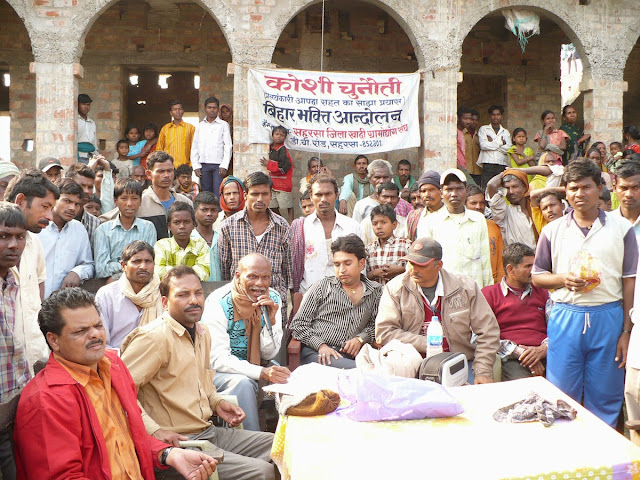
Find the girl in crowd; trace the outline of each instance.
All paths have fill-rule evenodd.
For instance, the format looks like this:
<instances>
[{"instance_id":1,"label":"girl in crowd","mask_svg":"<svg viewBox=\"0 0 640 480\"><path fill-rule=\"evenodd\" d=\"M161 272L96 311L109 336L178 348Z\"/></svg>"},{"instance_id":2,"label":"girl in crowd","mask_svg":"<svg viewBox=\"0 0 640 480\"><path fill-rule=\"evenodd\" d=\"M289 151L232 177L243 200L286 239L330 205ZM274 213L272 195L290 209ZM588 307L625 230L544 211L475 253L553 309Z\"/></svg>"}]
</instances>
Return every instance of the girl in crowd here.
<instances>
[{"instance_id":1,"label":"girl in crowd","mask_svg":"<svg viewBox=\"0 0 640 480\"><path fill-rule=\"evenodd\" d=\"M133 166L136 166L140 164L140 159L142 156L141 151L145 144L146 144L146 140L140 140L141 135L139 130L137 126L133 125L128 125L125 131L125 137L128 142L129 148L129 152L128 156L133 162Z\"/></svg>"},{"instance_id":2,"label":"girl in crowd","mask_svg":"<svg viewBox=\"0 0 640 480\"><path fill-rule=\"evenodd\" d=\"M550 110L546 110L541 114L541 119L543 126L542 130L538 131L534 140L538 145L541 153L547 151L552 153L557 159L561 161L567 145L568 136L564 131L556 129L556 118L554 113Z\"/></svg>"},{"instance_id":3,"label":"girl in crowd","mask_svg":"<svg viewBox=\"0 0 640 480\"><path fill-rule=\"evenodd\" d=\"M532 149L526 146L527 140L527 132L522 128L515 128L512 134L512 147L507 152L512 168L525 168L529 166L535 166L536 162L535 155Z\"/></svg>"},{"instance_id":4,"label":"girl in crowd","mask_svg":"<svg viewBox=\"0 0 640 480\"><path fill-rule=\"evenodd\" d=\"M590 134L585 134L583 130L576 125L577 117L576 109L571 105L566 105L562 111L562 123L560 130L564 131L568 137L565 152L563 156L563 164L566 166L569 160L573 157L579 157L584 154L586 142L588 142L591 136Z\"/></svg>"},{"instance_id":5,"label":"girl in crowd","mask_svg":"<svg viewBox=\"0 0 640 480\"><path fill-rule=\"evenodd\" d=\"M640 130L636 126L632 125L624 127L623 132L623 138L625 146L623 150L631 150L636 153L640 153L640 146L638 143L640 140Z\"/></svg>"},{"instance_id":6,"label":"girl in crowd","mask_svg":"<svg viewBox=\"0 0 640 480\"><path fill-rule=\"evenodd\" d=\"M219 227L224 219L243 209L245 205L245 196L242 182L239 178L232 176L227 176L222 182L219 193L220 207L223 212L218 218L213 227L215 229Z\"/></svg>"},{"instance_id":7,"label":"girl in crowd","mask_svg":"<svg viewBox=\"0 0 640 480\"><path fill-rule=\"evenodd\" d=\"M140 164L146 169L146 162L148 155L155 151L157 145L159 129L158 125L152 122L151 122L144 125L143 132L146 142L141 152L142 156L140 159Z\"/></svg>"},{"instance_id":8,"label":"girl in crowd","mask_svg":"<svg viewBox=\"0 0 640 480\"><path fill-rule=\"evenodd\" d=\"M592 145L587 152L586 157L587 158L595 162L602 171L601 176L603 181L608 189L611 191L613 190L611 177L608 172L603 171L605 159L602 158L602 154L600 150L596 144Z\"/></svg>"}]
</instances>

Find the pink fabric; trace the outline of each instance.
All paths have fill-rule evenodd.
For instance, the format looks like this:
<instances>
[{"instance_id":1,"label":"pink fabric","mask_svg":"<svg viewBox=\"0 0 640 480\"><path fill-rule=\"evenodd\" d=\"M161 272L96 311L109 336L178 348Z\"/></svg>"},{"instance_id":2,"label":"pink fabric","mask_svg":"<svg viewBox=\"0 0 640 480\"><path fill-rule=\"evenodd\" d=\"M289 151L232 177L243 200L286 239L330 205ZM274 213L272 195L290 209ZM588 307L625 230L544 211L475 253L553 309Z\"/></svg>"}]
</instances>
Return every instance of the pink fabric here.
<instances>
[{"instance_id":1,"label":"pink fabric","mask_svg":"<svg viewBox=\"0 0 640 480\"><path fill-rule=\"evenodd\" d=\"M457 165L462 168L466 168L465 140L463 131L457 129Z\"/></svg>"}]
</instances>

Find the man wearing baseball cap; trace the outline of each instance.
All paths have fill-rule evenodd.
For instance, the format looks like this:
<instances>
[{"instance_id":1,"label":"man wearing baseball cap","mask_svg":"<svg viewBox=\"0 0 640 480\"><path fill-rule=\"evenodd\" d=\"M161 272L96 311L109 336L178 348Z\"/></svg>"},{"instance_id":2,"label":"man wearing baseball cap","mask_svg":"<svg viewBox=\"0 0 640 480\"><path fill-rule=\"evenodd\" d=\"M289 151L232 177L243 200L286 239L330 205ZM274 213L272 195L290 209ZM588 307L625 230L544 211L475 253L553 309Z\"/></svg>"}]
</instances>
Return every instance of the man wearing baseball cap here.
<instances>
[{"instance_id":1,"label":"man wearing baseball cap","mask_svg":"<svg viewBox=\"0 0 640 480\"><path fill-rule=\"evenodd\" d=\"M383 346L394 339L413 345L421 355L426 356L426 331L431 320L435 315L441 321L444 336L443 347L444 351L464 353L470 365L469 383L493 383L493 368L499 346L499 328L495 317L477 284L466 276L452 274L443 269L442 246L432 238L424 237L416 240L411 246L407 255L401 259L407 260L407 271L385 284L376 319L375 335L377 343ZM472 332L478 336L475 348L471 343Z\"/></svg>"},{"instance_id":2,"label":"man wearing baseball cap","mask_svg":"<svg viewBox=\"0 0 640 480\"><path fill-rule=\"evenodd\" d=\"M47 157L40 160L38 164L38 169L41 171L54 183L59 180L62 176L62 166L60 162L57 158L53 157Z\"/></svg>"},{"instance_id":3,"label":"man wearing baseball cap","mask_svg":"<svg viewBox=\"0 0 640 480\"><path fill-rule=\"evenodd\" d=\"M433 170L429 170L422 173L418 181L420 197L425 208L412 211L407 217L407 231L411 240L415 240L418 226L423 219L442 208L443 204L440 188L440 174Z\"/></svg>"},{"instance_id":4,"label":"man wearing baseball cap","mask_svg":"<svg viewBox=\"0 0 640 480\"><path fill-rule=\"evenodd\" d=\"M481 288L493 284L493 279L487 223L483 214L465 208L467 192L466 176L461 170L452 168L444 171L441 178L442 197L446 206L433 214L428 216L418 225L417 237L429 237L441 242L443 246L443 260L447 265L450 272L468 276L476 282Z\"/></svg>"},{"instance_id":5,"label":"man wearing baseball cap","mask_svg":"<svg viewBox=\"0 0 640 480\"><path fill-rule=\"evenodd\" d=\"M78 122L77 131L78 153L78 161L84 164L88 164L88 159L89 153L97 152L98 143L96 126L95 122L88 117L92 101L89 95L82 93L78 95Z\"/></svg>"}]
</instances>

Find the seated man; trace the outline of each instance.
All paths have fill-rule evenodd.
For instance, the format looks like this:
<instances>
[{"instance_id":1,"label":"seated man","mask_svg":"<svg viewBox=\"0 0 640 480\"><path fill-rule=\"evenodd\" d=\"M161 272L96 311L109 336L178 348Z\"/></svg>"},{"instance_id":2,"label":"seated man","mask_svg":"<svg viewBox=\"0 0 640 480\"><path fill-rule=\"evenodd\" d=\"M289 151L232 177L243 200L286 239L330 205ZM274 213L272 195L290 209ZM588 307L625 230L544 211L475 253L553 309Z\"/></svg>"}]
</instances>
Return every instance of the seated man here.
<instances>
[{"instance_id":1,"label":"seated man","mask_svg":"<svg viewBox=\"0 0 640 480\"><path fill-rule=\"evenodd\" d=\"M407 272L388 282L384 289L375 323L376 341L383 346L395 339L413 345L420 354L426 355L426 331L433 316L438 316L443 328L443 350L464 353L470 365L469 383L493 383L493 367L499 346L499 328L494 315L476 283L466 276L452 274L443 269L441 245L433 239L426 237L417 239L412 245L409 254L404 258L407 262ZM478 336L475 348L471 343L472 332Z\"/></svg>"},{"instance_id":2,"label":"seated man","mask_svg":"<svg viewBox=\"0 0 640 480\"><path fill-rule=\"evenodd\" d=\"M56 201L52 211L53 221L48 224L38 235L44 249L47 273L45 284L45 298L58 288L79 286L82 282L93 277L94 271L94 262L88 235L83 225L78 221L74 219L82 209L81 204L84 193L80 185L68 178L59 182L60 196Z\"/></svg>"},{"instance_id":3,"label":"seated man","mask_svg":"<svg viewBox=\"0 0 640 480\"><path fill-rule=\"evenodd\" d=\"M379 284L368 279L361 273L366 264L366 252L364 244L357 235L351 234L335 240L331 246L335 276L328 276L314 283L304 295L299 309L290 325L291 335L302 343L300 363L305 364L314 362L339 368L355 368L355 357L365 343L373 343L374 320L377 312L382 288Z\"/></svg>"},{"instance_id":4,"label":"seated man","mask_svg":"<svg viewBox=\"0 0 640 480\"><path fill-rule=\"evenodd\" d=\"M75 287L56 291L43 303L38 318L39 325L52 352L46 366L25 388L19 401L15 423L15 450L18 478L34 479L71 478L103 479L110 478L154 480L154 467L171 466L186 478L207 478L215 469L216 461L203 453L175 448L146 434L136 396L136 388L128 371L115 352L105 350L105 332L92 295L83 289Z\"/></svg>"},{"instance_id":5,"label":"seated man","mask_svg":"<svg viewBox=\"0 0 640 480\"><path fill-rule=\"evenodd\" d=\"M502 358L502 381L529 377L533 375L544 375L546 362L547 342L545 310L549 294L545 289L532 285L531 271L533 267L535 251L522 243L514 243L504 248L503 261L506 275L499 283L483 288L482 292L494 313L500 328L501 347L499 353Z\"/></svg>"},{"instance_id":6,"label":"seated man","mask_svg":"<svg viewBox=\"0 0 640 480\"><path fill-rule=\"evenodd\" d=\"M192 267L202 281L208 281L210 274L210 250L205 240L201 238L197 238L190 236L196 225L196 219L193 207L189 204L177 201L169 209L167 215L167 222L171 237L158 240L154 246L156 271L161 280L171 268L182 265Z\"/></svg>"},{"instance_id":7,"label":"seated man","mask_svg":"<svg viewBox=\"0 0 640 480\"><path fill-rule=\"evenodd\" d=\"M122 359L129 369L138 390L138 399L144 411L146 431L155 437L173 444L186 439L210 441L225 451L224 462L217 467L222 479L275 479L274 466L269 463L273 434L239 429L214 427L209 419L215 414L224 420L232 427L241 423L245 417L244 411L239 407L225 400L217 393L213 383L214 371L210 369L211 336L208 328L200 323L204 304L204 294L200 280L192 268L185 266L178 266L167 273L160 286L165 313L150 324L136 329L125 340L121 346Z\"/></svg>"},{"instance_id":8,"label":"seated man","mask_svg":"<svg viewBox=\"0 0 640 480\"><path fill-rule=\"evenodd\" d=\"M116 281L122 275L121 257L124 247L137 240L145 242L150 245L154 245L157 239L155 226L149 221L136 217L141 204L142 188L138 182L127 178L118 180L115 185L114 192L114 198L117 209L115 218L105 222L98 227L94 236L94 247L96 266L96 278L104 278L108 277Z\"/></svg>"},{"instance_id":9,"label":"seated man","mask_svg":"<svg viewBox=\"0 0 640 480\"><path fill-rule=\"evenodd\" d=\"M112 282L100 288L96 295L96 302L100 308L100 313L106 332L106 343L109 348L119 349L122 342L131 331L139 326L145 325L160 316L163 311L159 289L160 280L154 273L154 250L148 243L137 240L125 247L122 253L121 266L123 274L118 281Z\"/></svg>"},{"instance_id":10,"label":"seated man","mask_svg":"<svg viewBox=\"0 0 640 480\"><path fill-rule=\"evenodd\" d=\"M278 354L283 334L280 306L281 302L279 294L274 290L269 288L271 280L271 267L267 258L260 254L254 253L246 256L241 259L232 282L216 290L207 298L203 315L203 322L212 332L211 367L216 371L214 383L218 392L237 396L239 404L247 415L243 423L244 429L260 431L257 402L258 380L276 383L285 383L290 375L288 368L278 366L262 367L260 362L270 360Z\"/></svg>"}]
</instances>

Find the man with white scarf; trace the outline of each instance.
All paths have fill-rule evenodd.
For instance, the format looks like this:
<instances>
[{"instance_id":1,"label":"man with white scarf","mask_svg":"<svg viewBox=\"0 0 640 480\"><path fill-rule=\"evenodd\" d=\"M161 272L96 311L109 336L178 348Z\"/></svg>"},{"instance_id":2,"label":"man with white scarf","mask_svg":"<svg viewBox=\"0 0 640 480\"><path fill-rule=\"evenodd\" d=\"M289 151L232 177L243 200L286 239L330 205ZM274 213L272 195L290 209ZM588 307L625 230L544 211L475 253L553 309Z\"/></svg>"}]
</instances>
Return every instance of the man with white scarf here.
<instances>
[{"instance_id":1,"label":"man with white scarf","mask_svg":"<svg viewBox=\"0 0 640 480\"><path fill-rule=\"evenodd\" d=\"M100 308L100 313L106 333L108 347L119 349L122 342L131 331L152 321L161 315L163 311L159 289L160 281L158 276L154 272L154 249L147 243L139 240L131 243L124 248L121 259L123 274L118 280L108 284L99 289L96 295L96 301Z\"/></svg>"}]
</instances>

